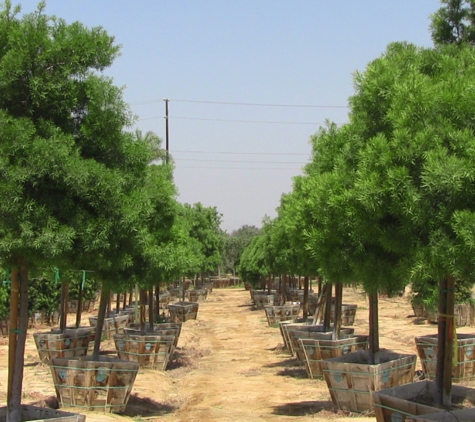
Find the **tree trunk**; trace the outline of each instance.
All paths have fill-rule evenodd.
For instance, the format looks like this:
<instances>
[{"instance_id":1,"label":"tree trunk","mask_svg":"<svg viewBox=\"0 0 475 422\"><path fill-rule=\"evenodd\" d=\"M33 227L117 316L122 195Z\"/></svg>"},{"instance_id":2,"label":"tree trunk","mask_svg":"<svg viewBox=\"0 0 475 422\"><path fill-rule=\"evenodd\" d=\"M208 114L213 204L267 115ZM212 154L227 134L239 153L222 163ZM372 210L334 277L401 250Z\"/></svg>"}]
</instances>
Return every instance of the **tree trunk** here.
<instances>
[{"instance_id":1,"label":"tree trunk","mask_svg":"<svg viewBox=\"0 0 475 422\"><path fill-rule=\"evenodd\" d=\"M343 285L340 283L335 283L335 298L334 321L334 325L333 329L332 340L339 340L342 318L341 311L342 313L342 305Z\"/></svg>"},{"instance_id":2,"label":"tree trunk","mask_svg":"<svg viewBox=\"0 0 475 422\"><path fill-rule=\"evenodd\" d=\"M378 364L379 362L378 354L379 348L379 338L378 303L378 292L371 292L369 295L369 329L370 333L369 338L369 348L371 352L371 356L372 364Z\"/></svg>"},{"instance_id":3,"label":"tree trunk","mask_svg":"<svg viewBox=\"0 0 475 422\"><path fill-rule=\"evenodd\" d=\"M17 339L16 344L14 368L12 379L12 383L7 410L7 422L17 422L21 421L21 406L22 390L24 367L24 357L26 338L28 326L28 268L26 264L21 266L20 271L19 293L20 295L19 324L16 335Z\"/></svg>"},{"instance_id":4,"label":"tree trunk","mask_svg":"<svg viewBox=\"0 0 475 422\"><path fill-rule=\"evenodd\" d=\"M78 329L81 323L82 310L83 296L83 292L85 281L85 271L83 274L83 278L79 285L78 296L77 307L76 318L76 322L75 327Z\"/></svg>"},{"instance_id":5,"label":"tree trunk","mask_svg":"<svg viewBox=\"0 0 475 422\"><path fill-rule=\"evenodd\" d=\"M157 322L160 320L160 306L159 308L160 302L160 286L158 283L155 288L155 298L157 305L156 307L155 318Z\"/></svg>"},{"instance_id":6,"label":"tree trunk","mask_svg":"<svg viewBox=\"0 0 475 422\"><path fill-rule=\"evenodd\" d=\"M133 296L133 288L131 288L129 292L128 305L129 307L132 306Z\"/></svg>"},{"instance_id":7,"label":"tree trunk","mask_svg":"<svg viewBox=\"0 0 475 422\"><path fill-rule=\"evenodd\" d=\"M327 283L326 287L327 287L326 297L325 308L323 326L323 331L326 332L330 330L331 305L332 301L332 283Z\"/></svg>"},{"instance_id":8,"label":"tree trunk","mask_svg":"<svg viewBox=\"0 0 475 422\"><path fill-rule=\"evenodd\" d=\"M306 320L308 316L308 305L309 285L309 277L307 276L305 276L304 281L304 286L303 305L303 316L304 320Z\"/></svg>"},{"instance_id":9,"label":"tree trunk","mask_svg":"<svg viewBox=\"0 0 475 422\"><path fill-rule=\"evenodd\" d=\"M120 292L115 293L117 294L116 299L116 313L118 314L120 310Z\"/></svg>"},{"instance_id":10,"label":"tree trunk","mask_svg":"<svg viewBox=\"0 0 475 422\"><path fill-rule=\"evenodd\" d=\"M318 298L318 299L314 315L312 325L317 325L319 321L321 319L323 308L324 310L324 305L326 301L326 297L327 285L324 285Z\"/></svg>"},{"instance_id":11,"label":"tree trunk","mask_svg":"<svg viewBox=\"0 0 475 422\"><path fill-rule=\"evenodd\" d=\"M145 334L146 330L146 316L145 307L147 303L147 297L145 289L141 288L140 289L140 317L139 315L140 330L142 334Z\"/></svg>"},{"instance_id":12,"label":"tree trunk","mask_svg":"<svg viewBox=\"0 0 475 422\"><path fill-rule=\"evenodd\" d=\"M454 300L455 280L451 275L446 278L439 281L438 329L438 341L437 354L436 381L437 391L435 397L435 405L442 405L447 407L451 406L452 384L452 376L454 340Z\"/></svg>"},{"instance_id":13,"label":"tree trunk","mask_svg":"<svg viewBox=\"0 0 475 422\"><path fill-rule=\"evenodd\" d=\"M127 293L129 292L125 291L124 292L123 296L122 309L124 310L126 309L127 299Z\"/></svg>"},{"instance_id":14,"label":"tree trunk","mask_svg":"<svg viewBox=\"0 0 475 422\"><path fill-rule=\"evenodd\" d=\"M98 314L96 330L95 337L94 348L92 358L95 362L99 360L100 348L102 337L103 328L105 320L108 303L110 303L110 291L108 287L103 284L102 286Z\"/></svg>"},{"instance_id":15,"label":"tree trunk","mask_svg":"<svg viewBox=\"0 0 475 422\"><path fill-rule=\"evenodd\" d=\"M148 300L149 310L148 314L149 324L149 329L152 333L153 332L154 322L154 301L153 286L149 288L148 296ZM158 302L157 304L157 309L158 307Z\"/></svg>"},{"instance_id":16,"label":"tree trunk","mask_svg":"<svg viewBox=\"0 0 475 422\"><path fill-rule=\"evenodd\" d=\"M69 296L68 298L69 288L69 281L65 280L61 280L61 293L60 316L60 329L63 333L66 329L67 324L68 302Z\"/></svg>"},{"instance_id":17,"label":"tree trunk","mask_svg":"<svg viewBox=\"0 0 475 422\"><path fill-rule=\"evenodd\" d=\"M19 268L11 268L11 282L10 305L10 322L8 352L9 350L8 361L8 375L7 398L8 415L10 413L11 405L11 399L15 366L15 360L17 345L18 318L19 302Z\"/></svg>"}]
</instances>

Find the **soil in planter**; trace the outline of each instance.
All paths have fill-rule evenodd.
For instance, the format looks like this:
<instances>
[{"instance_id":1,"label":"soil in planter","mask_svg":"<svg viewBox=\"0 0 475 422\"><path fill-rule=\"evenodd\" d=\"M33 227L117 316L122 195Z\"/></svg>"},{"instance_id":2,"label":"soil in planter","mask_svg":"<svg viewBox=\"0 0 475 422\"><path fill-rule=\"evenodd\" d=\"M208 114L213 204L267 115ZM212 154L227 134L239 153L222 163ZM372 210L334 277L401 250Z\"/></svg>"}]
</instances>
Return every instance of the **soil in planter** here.
<instances>
[{"instance_id":1,"label":"soil in planter","mask_svg":"<svg viewBox=\"0 0 475 422\"><path fill-rule=\"evenodd\" d=\"M424 394L407 400L415 403L437 408L447 411L451 411L467 409L475 407L475 403L474 403L465 397L452 396L452 404L450 407L442 406L436 406L434 403L434 398L432 395Z\"/></svg>"}]
</instances>

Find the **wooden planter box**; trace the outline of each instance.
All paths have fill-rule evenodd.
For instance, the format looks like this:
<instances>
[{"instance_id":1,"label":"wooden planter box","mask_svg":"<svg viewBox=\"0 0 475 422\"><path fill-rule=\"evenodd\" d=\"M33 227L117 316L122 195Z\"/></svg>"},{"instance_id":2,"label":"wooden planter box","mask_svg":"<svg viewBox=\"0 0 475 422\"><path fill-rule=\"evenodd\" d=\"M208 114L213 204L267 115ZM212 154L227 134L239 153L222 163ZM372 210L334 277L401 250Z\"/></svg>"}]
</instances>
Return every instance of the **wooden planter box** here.
<instances>
[{"instance_id":1,"label":"wooden planter box","mask_svg":"<svg viewBox=\"0 0 475 422\"><path fill-rule=\"evenodd\" d=\"M8 336L9 332L9 326L10 324L8 319L2 319L4 320L0 320L0 335L1 337L5 337Z\"/></svg>"},{"instance_id":2,"label":"wooden planter box","mask_svg":"<svg viewBox=\"0 0 475 422\"><path fill-rule=\"evenodd\" d=\"M59 316L60 318L59 312L56 311L52 313L42 312L34 312L32 316L30 318L30 322L32 326L43 325L54 325L59 324Z\"/></svg>"},{"instance_id":3,"label":"wooden planter box","mask_svg":"<svg viewBox=\"0 0 475 422\"><path fill-rule=\"evenodd\" d=\"M288 301L295 302L303 302L304 294L304 290L302 289L289 289L287 290L286 291L286 297ZM313 294L313 290L309 290L309 297Z\"/></svg>"},{"instance_id":4,"label":"wooden planter box","mask_svg":"<svg viewBox=\"0 0 475 422\"><path fill-rule=\"evenodd\" d=\"M364 412L373 410L373 401L371 393L387 388L412 383L414 378L416 359L416 355L408 355L382 350L378 352L380 364L370 364L370 351L360 351L321 361L324 377L330 392L333 403L339 409L354 412Z\"/></svg>"},{"instance_id":5,"label":"wooden planter box","mask_svg":"<svg viewBox=\"0 0 475 422\"><path fill-rule=\"evenodd\" d=\"M369 336L351 336L351 337L338 340L324 339L298 339L300 349L303 353L306 372L309 378L323 377L323 372L321 362L323 360L348 354L360 350L366 350L368 347L368 340Z\"/></svg>"},{"instance_id":6,"label":"wooden planter box","mask_svg":"<svg viewBox=\"0 0 475 422\"><path fill-rule=\"evenodd\" d=\"M102 332L102 337L106 339L112 339L114 334L120 334L124 333L124 329L130 324L131 314L120 314L109 318L105 318ZM97 322L98 316L89 317L89 321L91 326L97 328Z\"/></svg>"},{"instance_id":7,"label":"wooden planter box","mask_svg":"<svg viewBox=\"0 0 475 422\"><path fill-rule=\"evenodd\" d=\"M457 327L468 326L475 326L475 305L470 303L466 303L462 304L455 304L454 309L455 320L455 324ZM429 322L434 323L438 323L438 312L434 310L428 310L424 308L424 316Z\"/></svg>"},{"instance_id":8,"label":"wooden planter box","mask_svg":"<svg viewBox=\"0 0 475 422\"><path fill-rule=\"evenodd\" d=\"M303 338L322 339L331 339L333 334L332 330L325 332L323 330L323 325L307 325L295 326L290 325L285 328L287 334L292 354L296 354L299 361L303 362L305 359L302 351L298 342L298 339ZM354 334L354 328L344 328L340 330L340 338L345 338Z\"/></svg>"},{"instance_id":9,"label":"wooden planter box","mask_svg":"<svg viewBox=\"0 0 475 422\"><path fill-rule=\"evenodd\" d=\"M322 324L318 325L311 325L311 323L308 319L304 321L303 318L295 321L286 321L279 323L279 327L284 341L285 346L291 355L295 355L295 351L290 338L289 334L289 330L298 329L308 330L312 330L322 332L323 328ZM309 327L322 327L319 329L307 328Z\"/></svg>"},{"instance_id":10,"label":"wooden planter box","mask_svg":"<svg viewBox=\"0 0 475 422\"><path fill-rule=\"evenodd\" d=\"M66 329L63 333L59 330L55 330L45 333L34 333L33 335L39 355L41 361L47 364L50 364L52 358L74 358L84 356L87 354L90 342L94 340L94 333L92 328L81 328L77 329Z\"/></svg>"},{"instance_id":11,"label":"wooden planter box","mask_svg":"<svg viewBox=\"0 0 475 422\"><path fill-rule=\"evenodd\" d=\"M185 322L188 320L196 320L199 307L199 304L194 302L177 302L169 305L169 310L172 321L181 322Z\"/></svg>"},{"instance_id":12,"label":"wooden planter box","mask_svg":"<svg viewBox=\"0 0 475 422\"><path fill-rule=\"evenodd\" d=\"M475 334L457 334L457 349L458 353L457 360L458 364L453 366L452 378L454 382L470 381L475 380ZM426 378L435 380L437 361L437 348L438 334L416 337L415 340L417 351Z\"/></svg>"},{"instance_id":13,"label":"wooden planter box","mask_svg":"<svg viewBox=\"0 0 475 422\"><path fill-rule=\"evenodd\" d=\"M355 317L357 309L357 305L355 304L342 304L341 313L341 325L346 326L350 326L354 325ZM331 308L331 313L330 322L332 323L334 322L333 318L334 312L334 305L332 305Z\"/></svg>"},{"instance_id":14,"label":"wooden planter box","mask_svg":"<svg viewBox=\"0 0 475 422\"><path fill-rule=\"evenodd\" d=\"M274 293L269 294L265 293L254 293L254 303L257 310L264 310L266 306L281 306L282 304L282 298L280 294Z\"/></svg>"},{"instance_id":15,"label":"wooden planter box","mask_svg":"<svg viewBox=\"0 0 475 422\"><path fill-rule=\"evenodd\" d=\"M416 305L418 304L412 304L412 308L414 312L415 317L420 318L426 317L425 316L425 309L423 305L422 304Z\"/></svg>"},{"instance_id":16,"label":"wooden planter box","mask_svg":"<svg viewBox=\"0 0 475 422\"><path fill-rule=\"evenodd\" d=\"M91 312L94 310L95 302L92 300L83 300L82 303L82 312ZM70 313L77 313L78 304L78 300L69 300L68 303L67 312Z\"/></svg>"},{"instance_id":17,"label":"wooden planter box","mask_svg":"<svg viewBox=\"0 0 475 422\"><path fill-rule=\"evenodd\" d=\"M206 300L208 292L204 289L200 289L198 290L192 290L188 291L189 295L188 295L190 303L191 302L201 302Z\"/></svg>"},{"instance_id":18,"label":"wooden planter box","mask_svg":"<svg viewBox=\"0 0 475 422\"><path fill-rule=\"evenodd\" d=\"M423 381L378 391L373 393L373 397L374 409L377 422L391 422L395 421L408 422L437 421L450 422L466 422L475 420L475 408L447 412L442 409L428 405L435 394L436 388L435 382L431 381ZM459 385L452 385L452 398L456 400L465 400L475 405L475 390ZM417 403L422 400L425 404Z\"/></svg>"},{"instance_id":19,"label":"wooden planter box","mask_svg":"<svg viewBox=\"0 0 475 422\"><path fill-rule=\"evenodd\" d=\"M181 331L182 325L181 321L176 323L160 323L154 324L153 330L153 334L166 335L170 335L175 336L174 346L177 347L178 342ZM140 324L131 324L128 328L124 329L126 334L140 334Z\"/></svg>"},{"instance_id":20,"label":"wooden planter box","mask_svg":"<svg viewBox=\"0 0 475 422\"><path fill-rule=\"evenodd\" d=\"M144 335L138 334L118 334L114 335L114 341L119 358L125 360L139 363L140 368L155 369L165 371L175 347L174 346L176 338L174 335L162 335L154 333L148 333Z\"/></svg>"},{"instance_id":21,"label":"wooden planter box","mask_svg":"<svg viewBox=\"0 0 475 422\"><path fill-rule=\"evenodd\" d=\"M139 367L138 363L100 356L100 360L94 361L89 357L75 359L53 358L50 366L60 406L71 407L77 407L89 410L98 410L108 412L123 412L128 402Z\"/></svg>"},{"instance_id":22,"label":"wooden planter box","mask_svg":"<svg viewBox=\"0 0 475 422\"><path fill-rule=\"evenodd\" d=\"M54 419L55 422L86 422L86 416L79 414L44 407L40 407L28 405L21 405L21 421L42 422ZM5 422L7 414L7 407L0 407L0 422Z\"/></svg>"},{"instance_id":23,"label":"wooden planter box","mask_svg":"<svg viewBox=\"0 0 475 422\"><path fill-rule=\"evenodd\" d=\"M265 309L268 325L271 326L280 322L290 320L295 321L298 317L300 310L300 303L293 304L288 304L280 306L267 306L263 309Z\"/></svg>"},{"instance_id":24,"label":"wooden planter box","mask_svg":"<svg viewBox=\"0 0 475 422\"><path fill-rule=\"evenodd\" d=\"M168 291L170 295L170 301L176 301L178 299L179 293L179 289L177 288L170 287L169 286Z\"/></svg>"},{"instance_id":25,"label":"wooden planter box","mask_svg":"<svg viewBox=\"0 0 475 422\"><path fill-rule=\"evenodd\" d=\"M216 288L225 288L229 286L230 284L230 280L228 279L216 279L214 280L213 281L213 286Z\"/></svg>"}]
</instances>

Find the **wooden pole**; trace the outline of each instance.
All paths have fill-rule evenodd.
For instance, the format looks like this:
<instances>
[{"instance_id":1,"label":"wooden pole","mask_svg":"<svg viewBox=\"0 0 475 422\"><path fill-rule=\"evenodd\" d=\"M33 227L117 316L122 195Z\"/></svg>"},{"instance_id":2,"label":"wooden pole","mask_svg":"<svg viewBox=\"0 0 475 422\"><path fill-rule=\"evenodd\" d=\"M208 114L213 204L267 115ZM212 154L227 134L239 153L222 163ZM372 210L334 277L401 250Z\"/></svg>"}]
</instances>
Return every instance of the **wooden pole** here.
<instances>
[{"instance_id":1,"label":"wooden pole","mask_svg":"<svg viewBox=\"0 0 475 422\"><path fill-rule=\"evenodd\" d=\"M94 347L92 358L94 361L98 361L99 359L100 346L102 335L105 318L108 305L110 302L110 292L107 286L103 284L102 286L98 314L96 330L95 338Z\"/></svg>"},{"instance_id":2,"label":"wooden pole","mask_svg":"<svg viewBox=\"0 0 475 422\"><path fill-rule=\"evenodd\" d=\"M61 302L60 309L61 313L60 318L60 329L63 333L66 329L67 323L68 303L69 283L69 281L63 279L61 282Z\"/></svg>"},{"instance_id":3,"label":"wooden pole","mask_svg":"<svg viewBox=\"0 0 475 422\"><path fill-rule=\"evenodd\" d=\"M149 329L152 333L153 332L154 324L154 300L153 287L150 287L148 293L148 304L149 308L148 313L149 325ZM158 308L158 304L157 302L157 306Z\"/></svg>"},{"instance_id":4,"label":"wooden pole","mask_svg":"<svg viewBox=\"0 0 475 422\"><path fill-rule=\"evenodd\" d=\"M326 285L324 286L323 286L322 290L318 298L317 303L314 314L312 325L317 325L322 316L325 300L326 302L326 297L327 285Z\"/></svg>"}]
</instances>

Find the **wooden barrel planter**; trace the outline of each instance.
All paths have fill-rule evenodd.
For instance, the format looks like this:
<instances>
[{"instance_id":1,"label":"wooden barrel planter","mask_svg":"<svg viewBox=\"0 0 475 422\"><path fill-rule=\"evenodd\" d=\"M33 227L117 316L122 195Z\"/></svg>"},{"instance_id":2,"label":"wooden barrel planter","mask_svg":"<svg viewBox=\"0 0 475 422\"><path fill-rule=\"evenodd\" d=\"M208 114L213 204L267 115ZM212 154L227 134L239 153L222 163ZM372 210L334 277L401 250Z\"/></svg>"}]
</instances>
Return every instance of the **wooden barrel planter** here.
<instances>
[{"instance_id":1,"label":"wooden barrel planter","mask_svg":"<svg viewBox=\"0 0 475 422\"><path fill-rule=\"evenodd\" d=\"M42 311L38 312L34 312L30 318L30 323L33 327L39 325L55 325L59 324L59 321L60 315L58 311L51 313L50 313Z\"/></svg>"},{"instance_id":2,"label":"wooden barrel planter","mask_svg":"<svg viewBox=\"0 0 475 422\"><path fill-rule=\"evenodd\" d=\"M177 288L169 287L168 290L168 292L170 296L170 302L175 301L178 299L179 293L179 289Z\"/></svg>"},{"instance_id":3,"label":"wooden barrel planter","mask_svg":"<svg viewBox=\"0 0 475 422\"><path fill-rule=\"evenodd\" d=\"M217 288L227 288L230 284L230 280L228 279L222 278L220 279L215 279L213 282L214 287Z\"/></svg>"},{"instance_id":4,"label":"wooden barrel planter","mask_svg":"<svg viewBox=\"0 0 475 422\"><path fill-rule=\"evenodd\" d=\"M341 325L344 326L350 326L354 325L355 317L357 309L357 305L355 304L342 304L341 313ZM331 313L330 322L333 323L334 307L332 304L331 309Z\"/></svg>"},{"instance_id":5,"label":"wooden barrel planter","mask_svg":"<svg viewBox=\"0 0 475 422\"><path fill-rule=\"evenodd\" d=\"M171 296L169 292L160 292L159 298L158 309L161 310L167 310L168 308L168 306L171 300Z\"/></svg>"},{"instance_id":6,"label":"wooden barrel planter","mask_svg":"<svg viewBox=\"0 0 475 422\"><path fill-rule=\"evenodd\" d=\"M286 291L286 298L288 301L295 302L303 302L304 294L304 290L302 289L289 289L287 290ZM309 290L309 296L313 294L313 290Z\"/></svg>"},{"instance_id":7,"label":"wooden barrel planter","mask_svg":"<svg viewBox=\"0 0 475 422\"><path fill-rule=\"evenodd\" d=\"M258 310L264 310L266 306L281 306L282 304L282 298L280 294L274 293L269 294L265 293L254 293L254 300L255 308Z\"/></svg>"},{"instance_id":8,"label":"wooden barrel planter","mask_svg":"<svg viewBox=\"0 0 475 422\"><path fill-rule=\"evenodd\" d=\"M21 421L42 422L49 420L53 420L56 422L86 422L86 416L81 414L43 407L28 405L21 405ZM0 422L5 422L7 415L7 407L0 407Z\"/></svg>"},{"instance_id":9,"label":"wooden barrel planter","mask_svg":"<svg viewBox=\"0 0 475 422\"><path fill-rule=\"evenodd\" d=\"M296 329L290 329L288 333L292 348L293 352L296 356L298 361L304 364L305 360L305 355L300 343L299 344L299 339L329 340L331 340L333 335L333 331L324 332L322 326L314 326L312 327L319 327L315 329L308 329L306 326L304 330ZM350 328L344 328L340 330L340 339L344 339L350 337L352 337L354 333L354 329Z\"/></svg>"},{"instance_id":10,"label":"wooden barrel planter","mask_svg":"<svg viewBox=\"0 0 475 422\"><path fill-rule=\"evenodd\" d=\"M462 304L455 304L454 309L455 323L457 327L468 326L475 326L475 305L470 303L464 303ZM427 320L432 323L438 323L438 312L435 310L430 310L424 309L424 315Z\"/></svg>"},{"instance_id":11,"label":"wooden barrel planter","mask_svg":"<svg viewBox=\"0 0 475 422\"><path fill-rule=\"evenodd\" d=\"M199 303L195 302L177 302L168 306L169 310L172 321L177 322L185 322L188 320L196 320L199 307Z\"/></svg>"},{"instance_id":12,"label":"wooden barrel planter","mask_svg":"<svg viewBox=\"0 0 475 422\"><path fill-rule=\"evenodd\" d=\"M415 303L411 304L415 317L419 318L423 318L425 315L425 310L423 305L421 304L413 304Z\"/></svg>"},{"instance_id":13,"label":"wooden barrel planter","mask_svg":"<svg viewBox=\"0 0 475 422\"><path fill-rule=\"evenodd\" d=\"M165 371L175 347L176 336L172 335L161 335L157 333L146 333L145 335L137 334L118 334L114 335L114 341L119 358L124 360L137 362L142 369L146 368Z\"/></svg>"},{"instance_id":14,"label":"wooden barrel planter","mask_svg":"<svg viewBox=\"0 0 475 422\"><path fill-rule=\"evenodd\" d=\"M95 302L94 300L85 300L83 301L82 302L82 312L91 312L94 310ZM68 303L67 312L70 313L77 313L78 304L78 300L69 300Z\"/></svg>"},{"instance_id":15,"label":"wooden barrel planter","mask_svg":"<svg viewBox=\"0 0 475 422\"><path fill-rule=\"evenodd\" d=\"M373 402L376 419L377 422L391 422L395 421L408 422L423 422L427 421L454 422L466 422L475 420L475 407L456 410L446 411L442 408L430 405L433 401L437 389L435 382L426 380L414 383L381 390L373 393ZM452 404L463 403L470 403L475 406L475 390L461 385L452 385Z\"/></svg>"},{"instance_id":16,"label":"wooden barrel planter","mask_svg":"<svg viewBox=\"0 0 475 422\"><path fill-rule=\"evenodd\" d=\"M371 364L371 351L360 351L321 361L324 377L330 392L333 403L339 409L359 413L373 410L373 401L371 392L406 384L413 382L416 362L416 355L410 355L382 350L378 352L380 364Z\"/></svg>"},{"instance_id":17,"label":"wooden barrel planter","mask_svg":"<svg viewBox=\"0 0 475 422\"><path fill-rule=\"evenodd\" d=\"M101 356L99 360L94 360L90 357L75 359L53 358L50 366L59 402L62 407L78 407L84 409L119 413L124 411L128 402L139 367L139 363Z\"/></svg>"},{"instance_id":18,"label":"wooden barrel planter","mask_svg":"<svg viewBox=\"0 0 475 422\"><path fill-rule=\"evenodd\" d=\"M308 377L313 379L314 378L323 377L323 372L321 362L323 360L348 354L360 350L366 350L368 347L368 340L369 336L352 336L350 337L338 340L324 339L308 339L302 338L298 339L300 347L299 350L303 351L305 367Z\"/></svg>"},{"instance_id":19,"label":"wooden barrel planter","mask_svg":"<svg viewBox=\"0 0 475 422\"><path fill-rule=\"evenodd\" d=\"M311 322L308 320L304 321L303 319L300 319L294 322L290 321L286 321L279 323L279 327L284 341L285 346L291 355L295 354L289 335L289 330L295 329L299 329L303 327L304 330L309 329L307 327L313 326L314 327L322 327L322 325L311 325ZM320 328L320 332L324 329Z\"/></svg>"},{"instance_id":20,"label":"wooden barrel planter","mask_svg":"<svg viewBox=\"0 0 475 422\"><path fill-rule=\"evenodd\" d=\"M9 330L9 320L7 319L3 319L1 320L0 321L0 335L1 337L5 337L8 336Z\"/></svg>"},{"instance_id":21,"label":"wooden barrel planter","mask_svg":"<svg viewBox=\"0 0 475 422\"><path fill-rule=\"evenodd\" d=\"M462 382L475 380L475 334L457 334L457 365L453 366L452 378L454 382ZM415 338L417 352L426 378L435 380L437 361L437 350L438 334L421 336Z\"/></svg>"},{"instance_id":22,"label":"wooden barrel planter","mask_svg":"<svg viewBox=\"0 0 475 422\"><path fill-rule=\"evenodd\" d=\"M252 290L252 286L251 283L247 282L245 282L244 285L245 290L249 291Z\"/></svg>"},{"instance_id":23,"label":"wooden barrel planter","mask_svg":"<svg viewBox=\"0 0 475 422\"><path fill-rule=\"evenodd\" d=\"M52 358L74 358L84 356L87 354L90 342L94 339L93 328L80 328L78 329L67 329L63 332L56 330L44 333L34 333L33 335L38 352L41 361L47 364L50 364Z\"/></svg>"},{"instance_id":24,"label":"wooden barrel planter","mask_svg":"<svg viewBox=\"0 0 475 422\"><path fill-rule=\"evenodd\" d=\"M160 323L154 324L153 329L153 333L158 333L161 335L171 335L175 336L175 341L174 346L177 347L179 337L181 333L182 324L180 321L175 323ZM132 324L127 328L125 329L125 333L130 334L136 334L140 333L140 324Z\"/></svg>"},{"instance_id":25,"label":"wooden barrel planter","mask_svg":"<svg viewBox=\"0 0 475 422\"><path fill-rule=\"evenodd\" d=\"M114 334L122 334L127 326L131 323L130 318L131 320L130 314L120 314L105 318L102 333L103 338L108 339L112 339ZM89 322L92 327L97 327L97 316L89 317Z\"/></svg>"},{"instance_id":26,"label":"wooden barrel planter","mask_svg":"<svg viewBox=\"0 0 475 422\"><path fill-rule=\"evenodd\" d=\"M196 290L191 290L187 293L189 293L189 301L192 302L200 302L205 301L207 297L208 291L204 289L194 289Z\"/></svg>"},{"instance_id":27,"label":"wooden barrel planter","mask_svg":"<svg viewBox=\"0 0 475 422\"><path fill-rule=\"evenodd\" d=\"M274 325L280 323L278 322L290 320L295 321L298 317L300 310L300 303L293 303L280 306L266 306L264 307L269 327Z\"/></svg>"}]
</instances>

